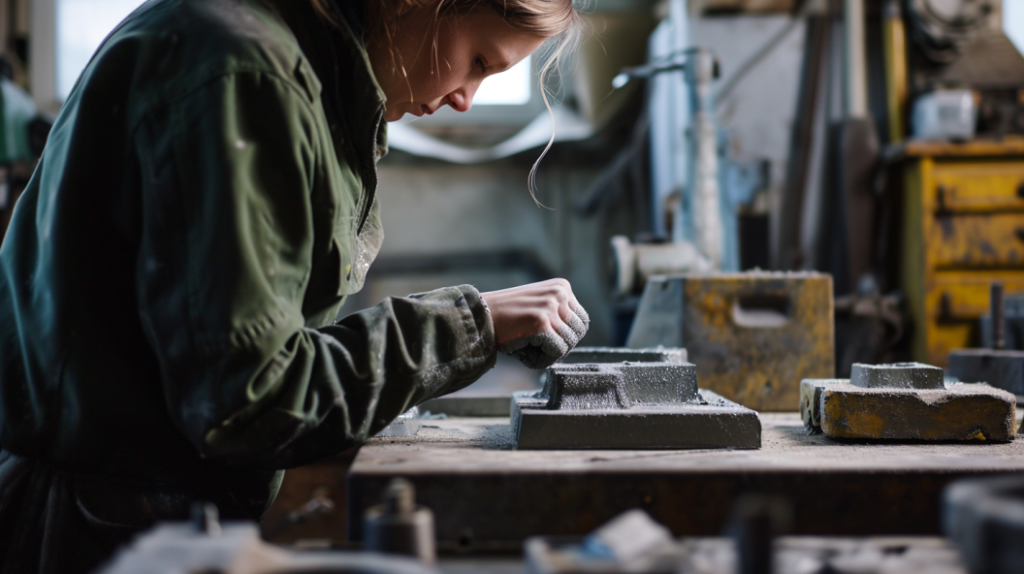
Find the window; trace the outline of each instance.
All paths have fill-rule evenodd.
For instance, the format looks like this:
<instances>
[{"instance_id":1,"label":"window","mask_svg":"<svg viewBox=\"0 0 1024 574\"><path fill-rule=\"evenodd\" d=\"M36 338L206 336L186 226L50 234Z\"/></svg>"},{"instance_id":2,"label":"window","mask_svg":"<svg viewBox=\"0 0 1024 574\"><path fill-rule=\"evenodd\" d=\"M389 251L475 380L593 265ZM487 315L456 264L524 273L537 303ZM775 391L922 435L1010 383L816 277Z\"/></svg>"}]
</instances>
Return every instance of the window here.
<instances>
[{"instance_id":1,"label":"window","mask_svg":"<svg viewBox=\"0 0 1024 574\"><path fill-rule=\"evenodd\" d=\"M529 103L532 95L531 84L531 63L532 57L528 57L521 62L507 71L487 78L480 87L474 99L474 105L523 105Z\"/></svg>"},{"instance_id":2,"label":"window","mask_svg":"<svg viewBox=\"0 0 1024 574\"><path fill-rule=\"evenodd\" d=\"M56 42L56 98L62 102L71 91L78 77L86 66L95 51L110 32L128 15L141 4L143 0L104 0L100 2L93 0L55 0Z\"/></svg>"},{"instance_id":3,"label":"window","mask_svg":"<svg viewBox=\"0 0 1024 574\"><path fill-rule=\"evenodd\" d=\"M119 22L144 2L143 0L32 0L32 92L38 107L55 113L72 90L77 79L98 47ZM463 115L446 108L431 117L417 120L423 126L471 125L475 124L524 125L544 110L531 57L506 72L487 78L475 96L473 110Z\"/></svg>"},{"instance_id":4,"label":"window","mask_svg":"<svg viewBox=\"0 0 1024 574\"><path fill-rule=\"evenodd\" d=\"M1006 34L1014 43L1018 50L1024 52L1024 2L1017 0L1002 2L1003 18L1003 27Z\"/></svg>"},{"instance_id":5,"label":"window","mask_svg":"<svg viewBox=\"0 0 1024 574\"><path fill-rule=\"evenodd\" d=\"M539 79L534 70L534 58L529 57L505 72L486 78L474 96L473 106L470 111L463 113L456 112L445 105L432 116L419 118L408 116L402 122L431 131L436 128L468 126L504 126L518 128L524 126L545 110L539 87Z\"/></svg>"}]
</instances>

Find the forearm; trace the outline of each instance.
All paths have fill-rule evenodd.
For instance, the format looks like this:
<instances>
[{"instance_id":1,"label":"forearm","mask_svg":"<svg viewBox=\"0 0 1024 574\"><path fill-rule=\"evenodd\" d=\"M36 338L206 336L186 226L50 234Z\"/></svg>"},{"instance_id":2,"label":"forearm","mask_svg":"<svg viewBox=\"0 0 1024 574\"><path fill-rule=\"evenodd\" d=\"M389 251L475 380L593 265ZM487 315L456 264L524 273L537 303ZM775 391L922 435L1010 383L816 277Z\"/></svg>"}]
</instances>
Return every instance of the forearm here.
<instances>
[{"instance_id":1,"label":"forearm","mask_svg":"<svg viewBox=\"0 0 1024 574\"><path fill-rule=\"evenodd\" d=\"M276 468L296 466L345 450L373 436L405 410L421 402L465 387L493 366L496 355L493 326L486 307L475 288L463 286L444 289L419 296L389 299L374 307L349 316L336 325L317 330L301 329L273 358L247 387L265 389L260 400L250 403L203 432L202 449L206 455L237 463Z\"/></svg>"}]
</instances>

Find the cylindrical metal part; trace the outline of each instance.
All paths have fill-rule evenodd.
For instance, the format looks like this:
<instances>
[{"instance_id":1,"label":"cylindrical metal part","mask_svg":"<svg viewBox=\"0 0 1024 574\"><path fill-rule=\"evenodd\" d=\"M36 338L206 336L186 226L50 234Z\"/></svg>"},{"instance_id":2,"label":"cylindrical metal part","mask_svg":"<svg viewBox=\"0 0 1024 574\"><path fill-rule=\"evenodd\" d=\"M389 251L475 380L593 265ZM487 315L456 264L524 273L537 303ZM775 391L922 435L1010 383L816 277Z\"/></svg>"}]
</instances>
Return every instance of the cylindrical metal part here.
<instances>
[{"instance_id":1,"label":"cylindrical metal part","mask_svg":"<svg viewBox=\"0 0 1024 574\"><path fill-rule=\"evenodd\" d=\"M1005 348L1005 317L1004 292L1002 283L994 283L991 285L990 298L992 325L992 341L993 349L1001 350Z\"/></svg>"},{"instance_id":2,"label":"cylindrical metal part","mask_svg":"<svg viewBox=\"0 0 1024 574\"><path fill-rule=\"evenodd\" d=\"M864 0L845 0L844 7L846 94L847 118L865 118L868 114L868 100L866 54L865 41L865 23Z\"/></svg>"},{"instance_id":3,"label":"cylindrical metal part","mask_svg":"<svg viewBox=\"0 0 1024 574\"><path fill-rule=\"evenodd\" d=\"M416 505L414 487L409 481L399 478L391 481L385 492L382 505L372 507L366 511L364 522L365 539L364 546L366 551L411 556L416 558L428 565L434 565L436 561L433 515L429 509Z\"/></svg>"},{"instance_id":4,"label":"cylindrical metal part","mask_svg":"<svg viewBox=\"0 0 1024 574\"><path fill-rule=\"evenodd\" d=\"M901 143L905 136L905 115L908 90L906 34L900 6L900 0L886 0L883 12L883 45L885 58L886 98L890 136L890 143Z\"/></svg>"},{"instance_id":5,"label":"cylindrical metal part","mask_svg":"<svg viewBox=\"0 0 1024 574\"><path fill-rule=\"evenodd\" d=\"M707 48L699 47L691 49L685 73L691 107L688 134L690 147L687 157L687 174L688 182L686 192L693 207L690 214L694 243L715 269L721 269L724 250L724 235L720 205L718 154L717 140L718 132L715 123L716 113L712 83L718 76L719 67L715 55ZM682 241L682 237L673 236L674 241Z\"/></svg>"},{"instance_id":6,"label":"cylindrical metal part","mask_svg":"<svg viewBox=\"0 0 1024 574\"><path fill-rule=\"evenodd\" d=\"M740 496L733 508L727 529L727 533L734 541L736 549L736 574L771 574L774 570L774 559L773 546L775 538L790 531L792 519L791 505L785 500L775 497L751 494Z\"/></svg>"},{"instance_id":7,"label":"cylindrical metal part","mask_svg":"<svg viewBox=\"0 0 1024 574\"><path fill-rule=\"evenodd\" d=\"M613 285L616 295L626 295L642 292L650 277L658 275L673 275L685 273L704 273L712 271L711 263L690 242L678 242L655 244L632 244L625 236L616 236L611 239L614 278Z\"/></svg>"}]
</instances>

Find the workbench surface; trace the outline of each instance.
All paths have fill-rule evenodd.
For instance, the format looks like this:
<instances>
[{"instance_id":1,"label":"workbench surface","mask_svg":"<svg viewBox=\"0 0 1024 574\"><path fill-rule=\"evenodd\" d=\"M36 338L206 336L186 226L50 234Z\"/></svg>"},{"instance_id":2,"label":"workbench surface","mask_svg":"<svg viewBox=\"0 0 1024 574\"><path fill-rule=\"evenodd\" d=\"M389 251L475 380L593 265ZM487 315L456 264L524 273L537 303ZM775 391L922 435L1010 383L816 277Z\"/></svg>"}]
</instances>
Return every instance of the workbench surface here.
<instances>
[{"instance_id":1,"label":"workbench surface","mask_svg":"<svg viewBox=\"0 0 1024 574\"><path fill-rule=\"evenodd\" d=\"M824 535L920 535L940 533L940 492L951 481L962 477L1024 471L1024 439L1002 444L896 444L842 443L806 432L798 414L762 414L762 448L758 450L624 451L516 451L507 418L459 418L425 421L416 438L373 438L362 447L349 473L350 536L359 539L361 511L379 501L382 490L391 477L406 477L416 485L418 502L433 509L441 548L500 549L518 548L527 535L583 535L628 508L643 508L678 535L705 536L720 534L734 499L744 492L776 494L792 500L797 534Z\"/></svg>"}]
</instances>

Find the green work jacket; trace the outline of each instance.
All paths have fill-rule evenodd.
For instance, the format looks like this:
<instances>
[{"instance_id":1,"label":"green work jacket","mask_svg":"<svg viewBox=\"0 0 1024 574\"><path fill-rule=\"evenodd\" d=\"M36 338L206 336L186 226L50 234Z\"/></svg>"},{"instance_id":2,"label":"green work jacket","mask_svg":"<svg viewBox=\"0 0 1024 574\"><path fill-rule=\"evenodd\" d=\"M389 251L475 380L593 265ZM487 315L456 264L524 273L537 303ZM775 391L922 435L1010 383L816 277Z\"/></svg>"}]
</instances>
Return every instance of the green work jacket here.
<instances>
[{"instance_id":1,"label":"green work jacket","mask_svg":"<svg viewBox=\"0 0 1024 574\"><path fill-rule=\"evenodd\" d=\"M169 481L271 475L255 471L298 466L359 444L416 403L462 388L494 365L496 350L491 319L479 293L469 285L389 300L334 323L345 296L357 291L381 241L376 162L385 150L384 98L374 78L362 40L342 17L334 26L315 15L308 0L291 0L286 15L260 0L150 0L121 24L98 50L60 112L41 161L18 204L0 252L0 445L16 454L82 473Z\"/></svg>"}]
</instances>

